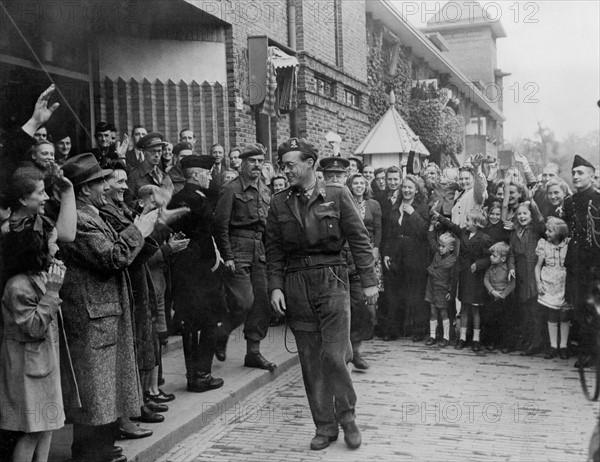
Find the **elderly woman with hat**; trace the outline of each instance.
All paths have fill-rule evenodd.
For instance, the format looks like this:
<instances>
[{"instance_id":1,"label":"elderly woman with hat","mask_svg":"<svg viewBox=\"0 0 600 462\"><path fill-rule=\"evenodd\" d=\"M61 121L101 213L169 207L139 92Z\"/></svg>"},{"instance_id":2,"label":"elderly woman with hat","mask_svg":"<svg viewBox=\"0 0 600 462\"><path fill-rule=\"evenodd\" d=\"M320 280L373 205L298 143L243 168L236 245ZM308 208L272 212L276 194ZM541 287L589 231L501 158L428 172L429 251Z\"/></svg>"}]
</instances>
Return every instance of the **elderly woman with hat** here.
<instances>
[{"instance_id":1,"label":"elderly woman with hat","mask_svg":"<svg viewBox=\"0 0 600 462\"><path fill-rule=\"evenodd\" d=\"M61 255L67 267L64 283L61 292L63 316L66 335L72 349L72 361L82 406L70 402L65 403L66 412L73 424L72 458L76 461L110 461L115 458L114 444L117 433L117 418L139 415L142 404L135 353L129 291L126 270L144 247L145 238L152 233L157 216L157 211L142 215L119 233L99 215L99 210L107 204L108 186L105 179L113 171L102 169L92 153L83 153L67 160L62 167L64 174L74 184L77 207L77 233L74 242L60 244ZM122 456L118 456L118 460L127 460Z\"/></svg>"}]
</instances>

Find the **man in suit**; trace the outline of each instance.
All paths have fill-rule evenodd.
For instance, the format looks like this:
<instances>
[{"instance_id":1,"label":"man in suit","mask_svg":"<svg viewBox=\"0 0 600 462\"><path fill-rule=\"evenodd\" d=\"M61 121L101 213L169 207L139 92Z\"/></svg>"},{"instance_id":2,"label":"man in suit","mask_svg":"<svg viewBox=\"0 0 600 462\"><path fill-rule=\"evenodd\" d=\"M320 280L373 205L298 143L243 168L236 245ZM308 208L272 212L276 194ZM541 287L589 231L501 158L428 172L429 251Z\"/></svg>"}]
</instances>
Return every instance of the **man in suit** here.
<instances>
[{"instance_id":1,"label":"man in suit","mask_svg":"<svg viewBox=\"0 0 600 462\"><path fill-rule=\"evenodd\" d=\"M131 132L132 138L131 149L127 150L126 157L127 171L129 172L138 167L144 160L144 153L138 146L139 141L144 137L147 133L146 129L140 125L133 126L132 133Z\"/></svg>"},{"instance_id":2,"label":"man in suit","mask_svg":"<svg viewBox=\"0 0 600 462\"><path fill-rule=\"evenodd\" d=\"M84 153L68 159L62 167L64 174L74 184L77 207L77 234L73 243L60 243L61 256L67 267L64 284L60 292L65 331L71 348L73 365L82 407L74 408L65 403L65 411L73 423L72 458L78 462L123 462L127 460L122 454L115 454L114 444L118 430L117 419L121 417L139 416L142 403L135 353L130 302L131 297L125 271L144 246L144 240L153 230L157 217L157 211L143 215L119 234L101 218L98 210L107 204L106 194L109 188L105 179L112 171L102 169L92 153Z\"/></svg>"}]
</instances>

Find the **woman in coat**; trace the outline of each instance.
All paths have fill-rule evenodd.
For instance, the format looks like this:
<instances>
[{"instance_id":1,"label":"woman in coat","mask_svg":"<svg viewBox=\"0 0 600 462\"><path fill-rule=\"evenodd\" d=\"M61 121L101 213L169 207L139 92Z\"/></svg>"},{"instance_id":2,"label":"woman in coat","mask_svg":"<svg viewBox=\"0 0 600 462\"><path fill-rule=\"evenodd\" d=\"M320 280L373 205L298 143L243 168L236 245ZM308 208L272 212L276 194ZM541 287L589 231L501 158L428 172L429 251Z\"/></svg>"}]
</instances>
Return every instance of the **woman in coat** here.
<instances>
[{"instance_id":1,"label":"woman in coat","mask_svg":"<svg viewBox=\"0 0 600 462\"><path fill-rule=\"evenodd\" d=\"M373 249L375 262L375 269L381 286L381 263L379 257L379 248L381 244L381 208L378 202L370 198L371 192L366 179L359 173L354 173L348 179L346 185L350 189L355 204L368 232ZM353 352L352 362L357 369L367 369L368 365L360 354L362 341L372 339L375 321L375 304L364 304L360 283L356 274L355 279L351 278L351 327L350 336ZM347 251L348 259L352 255Z\"/></svg>"},{"instance_id":2,"label":"woman in coat","mask_svg":"<svg viewBox=\"0 0 600 462\"><path fill-rule=\"evenodd\" d=\"M73 233L64 233L66 224L71 231L75 229L75 202L71 183L58 177L56 182L61 188L60 234L53 221L44 216L44 205L49 198L45 192L43 174L35 170L19 169L11 178L9 190L12 213L9 219L9 231L4 240L5 276L7 281L2 299L2 344L0 348L0 429L13 431L24 432L15 446L13 460L23 461L30 460L47 461L53 431L64 426L64 410L61 389L61 377L59 353L59 311L61 302L58 292L64 280L65 268L62 262L54 259L57 239L73 240Z\"/></svg>"},{"instance_id":3,"label":"woman in coat","mask_svg":"<svg viewBox=\"0 0 600 462\"><path fill-rule=\"evenodd\" d=\"M402 200L397 202L391 210L387 224L389 228L386 232L387 239L382 250L383 260L386 268L401 276L398 281L400 297L388 308L386 328L388 337L397 337L402 332L402 315L404 315L404 330L410 331L415 342L423 340L427 328L428 312L424 301L427 276L427 267L430 261L430 256L427 238L427 232L429 225L428 209L424 192L420 181L416 176L408 174L402 182L401 187Z\"/></svg>"}]
</instances>

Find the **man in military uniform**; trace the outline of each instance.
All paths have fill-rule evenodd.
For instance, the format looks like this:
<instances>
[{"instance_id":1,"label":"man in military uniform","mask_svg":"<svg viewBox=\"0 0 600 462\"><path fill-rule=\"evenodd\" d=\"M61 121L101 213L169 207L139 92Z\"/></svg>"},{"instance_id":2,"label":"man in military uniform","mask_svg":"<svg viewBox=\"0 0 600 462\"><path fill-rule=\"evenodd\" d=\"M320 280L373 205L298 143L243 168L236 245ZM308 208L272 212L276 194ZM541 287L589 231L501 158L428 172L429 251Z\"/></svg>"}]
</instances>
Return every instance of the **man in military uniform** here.
<instances>
[{"instance_id":1,"label":"man in military uniform","mask_svg":"<svg viewBox=\"0 0 600 462\"><path fill-rule=\"evenodd\" d=\"M587 301L594 283L599 280L600 250L599 244L600 234L600 193L592 187L595 170L592 164L578 155L575 155L572 170L573 184L576 190L575 194L565 199L564 205L565 219L570 231L570 238L565 264L567 271L565 294L566 301L575 307L575 325L580 344L580 357L575 366L590 367L595 348L595 337L598 327L598 319L594 309Z\"/></svg>"},{"instance_id":2,"label":"man in military uniform","mask_svg":"<svg viewBox=\"0 0 600 462\"><path fill-rule=\"evenodd\" d=\"M355 422L356 395L347 365L352 356L349 334L350 326L350 305L348 275L341 252L344 241L348 241L361 281L366 302L374 303L378 294L373 254L367 231L352 200L349 190L339 185L326 185L316 179L315 170L318 150L304 139L292 138L278 147L279 161L291 187L273 195L268 215L266 248L269 286L272 307L280 314L286 314L297 343L305 387L317 433L311 442L311 449L317 450L325 448L338 437L338 423L343 427L345 443L351 448L358 448L362 441L360 432Z\"/></svg>"},{"instance_id":3,"label":"man in military uniform","mask_svg":"<svg viewBox=\"0 0 600 462\"><path fill-rule=\"evenodd\" d=\"M347 266L350 286L349 290L351 310L350 336L353 355L351 361L355 368L359 370L365 370L369 368L368 364L360 354L360 348L362 339L372 335L374 317L375 313L374 305L365 304L359 275L354 264L348 243L344 243L342 250L342 254ZM319 164L323 171L325 182L328 184L339 184L344 185L346 182L346 174L350 166L350 160L335 156L320 159Z\"/></svg>"},{"instance_id":4,"label":"man in military uniform","mask_svg":"<svg viewBox=\"0 0 600 462\"><path fill-rule=\"evenodd\" d=\"M225 284L229 310L228 317L219 330L216 358L225 361L227 339L233 329L245 321L244 334L247 344L247 352L244 365L273 371L277 365L266 360L260 352L260 342L266 337L271 317L271 310L268 297L265 252L263 241L270 198L269 188L261 181L261 168L265 158L263 149L257 145L248 145L239 156L242 160L239 177L232 180L221 189L215 213L215 224L216 240L226 267Z\"/></svg>"},{"instance_id":5,"label":"man in military uniform","mask_svg":"<svg viewBox=\"0 0 600 462\"><path fill-rule=\"evenodd\" d=\"M345 185L347 174L347 170L350 165L350 160L337 156L327 157L320 159L319 164L323 172L324 181L328 184L334 183L337 184Z\"/></svg>"},{"instance_id":6,"label":"man in military uniform","mask_svg":"<svg viewBox=\"0 0 600 462\"><path fill-rule=\"evenodd\" d=\"M213 157L190 155L180 161L186 178L186 183L182 190L173 196L168 208L189 207L192 212L172 225L173 231L182 233L191 240L188 247L176 255L172 266L172 291L175 310L182 322L183 328L183 343L188 391L203 392L223 386L223 379L212 377L212 361L215 350L215 331L218 323L222 321L226 308L222 281L217 271L220 259L215 247L212 233L213 223L213 211L206 194L210 180L210 170L214 164Z\"/></svg>"}]
</instances>

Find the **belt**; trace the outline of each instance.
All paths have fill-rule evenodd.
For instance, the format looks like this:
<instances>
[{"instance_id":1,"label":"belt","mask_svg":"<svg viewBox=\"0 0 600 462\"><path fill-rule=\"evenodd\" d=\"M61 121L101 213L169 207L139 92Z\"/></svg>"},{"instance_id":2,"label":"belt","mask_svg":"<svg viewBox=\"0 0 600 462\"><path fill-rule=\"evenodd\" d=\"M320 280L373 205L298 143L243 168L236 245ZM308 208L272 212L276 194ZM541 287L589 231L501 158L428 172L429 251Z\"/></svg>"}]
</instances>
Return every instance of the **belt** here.
<instances>
[{"instance_id":1,"label":"belt","mask_svg":"<svg viewBox=\"0 0 600 462\"><path fill-rule=\"evenodd\" d=\"M255 239L262 240L263 236L263 232L257 232L252 230L244 229L230 229L229 234L231 236L243 237L247 238L251 238Z\"/></svg>"},{"instance_id":2,"label":"belt","mask_svg":"<svg viewBox=\"0 0 600 462\"><path fill-rule=\"evenodd\" d=\"M335 254L315 254L300 256L292 256L288 257L288 261L286 266L286 270L291 270L315 267L319 267L337 265L345 265L346 263L342 258L340 252Z\"/></svg>"}]
</instances>

